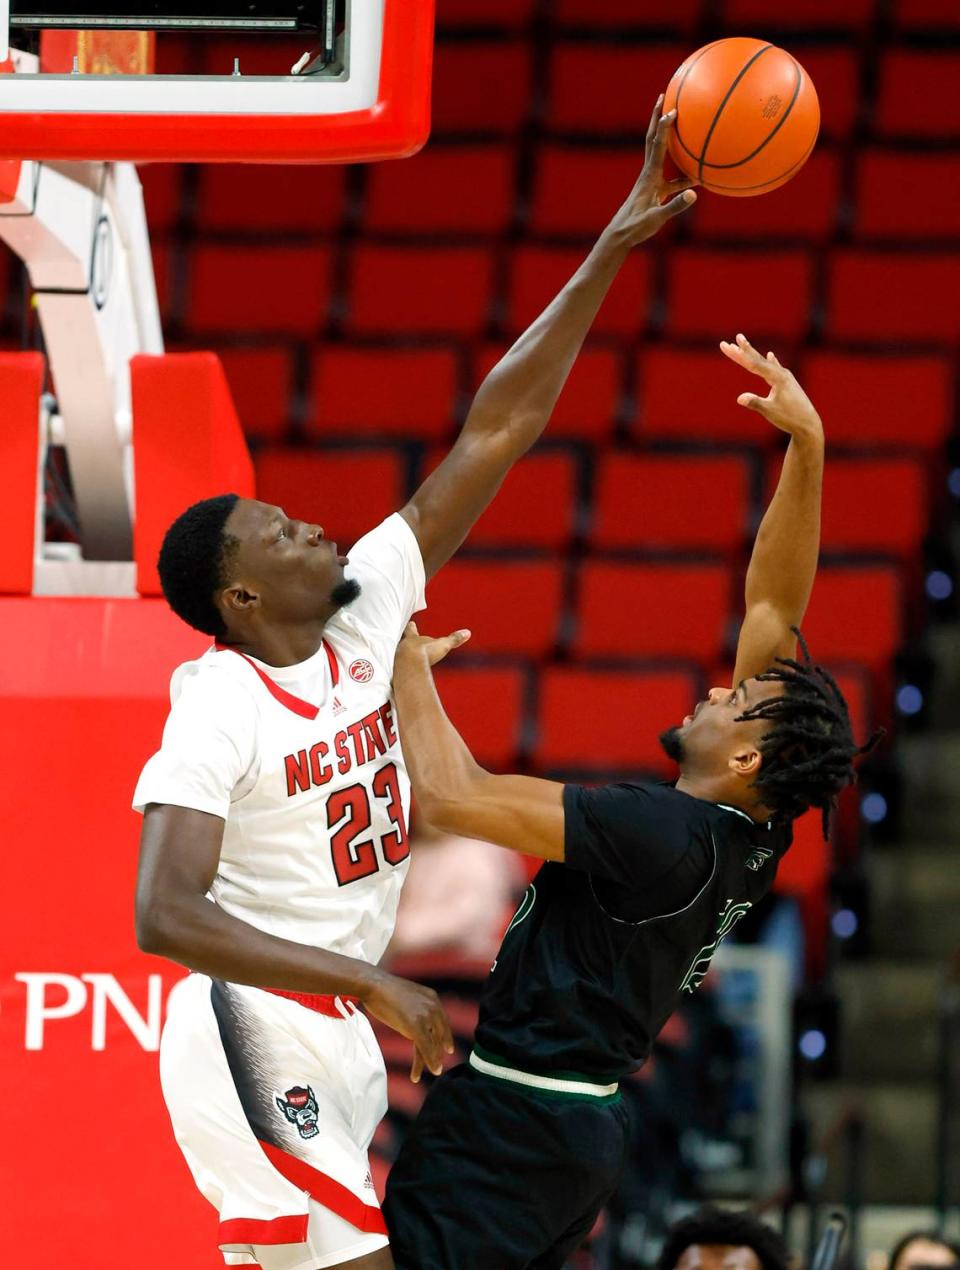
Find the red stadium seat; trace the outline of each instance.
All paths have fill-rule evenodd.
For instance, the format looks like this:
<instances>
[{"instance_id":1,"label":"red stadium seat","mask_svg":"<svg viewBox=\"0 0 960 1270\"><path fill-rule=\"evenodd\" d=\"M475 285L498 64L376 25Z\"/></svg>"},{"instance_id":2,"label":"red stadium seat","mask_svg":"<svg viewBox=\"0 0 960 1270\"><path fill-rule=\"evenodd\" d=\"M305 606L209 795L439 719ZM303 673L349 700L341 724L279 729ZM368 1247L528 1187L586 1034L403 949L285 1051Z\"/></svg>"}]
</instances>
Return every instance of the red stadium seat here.
<instances>
[{"instance_id":1,"label":"red stadium seat","mask_svg":"<svg viewBox=\"0 0 960 1270\"><path fill-rule=\"evenodd\" d=\"M472 39L466 43L438 43L435 54L433 92L433 127L435 135L453 132L485 132L507 134L516 133L530 110L531 52L527 41L500 41Z\"/></svg>"},{"instance_id":2,"label":"red stadium seat","mask_svg":"<svg viewBox=\"0 0 960 1270\"><path fill-rule=\"evenodd\" d=\"M469 335L477 333L486 324L491 293L493 260L488 250L454 247L423 248L372 246L357 247L352 260L349 314L349 325L354 332L389 335L404 332Z\"/></svg>"},{"instance_id":3,"label":"red stadium seat","mask_svg":"<svg viewBox=\"0 0 960 1270\"><path fill-rule=\"evenodd\" d=\"M254 347L220 347L217 351L223 365L241 424L246 434L259 439L277 441L282 440L289 425L292 405L291 400L293 376L292 359L288 348L258 345Z\"/></svg>"},{"instance_id":4,"label":"red stadium seat","mask_svg":"<svg viewBox=\"0 0 960 1270\"><path fill-rule=\"evenodd\" d=\"M622 359L618 353L609 348L588 346L579 354L555 408L545 435L550 438L597 441L609 436L615 423L621 388ZM474 389L478 388L483 378L507 350L502 346L485 345L479 348L474 365Z\"/></svg>"},{"instance_id":5,"label":"red stadium seat","mask_svg":"<svg viewBox=\"0 0 960 1270\"><path fill-rule=\"evenodd\" d=\"M466 627L472 630L471 651L479 653L513 653L537 656L550 652L556 644L562 597L563 574L560 566L551 562L499 561L495 563L455 560L443 568L430 583L427 592L428 611L421 623L424 629L444 633Z\"/></svg>"},{"instance_id":6,"label":"red stadium seat","mask_svg":"<svg viewBox=\"0 0 960 1270\"><path fill-rule=\"evenodd\" d=\"M832 338L875 341L892 344L909 341L945 344L960 339L960 257L951 253L904 254L895 252L873 252L851 249L834 251L829 279L827 329Z\"/></svg>"},{"instance_id":7,"label":"red stadium seat","mask_svg":"<svg viewBox=\"0 0 960 1270\"><path fill-rule=\"evenodd\" d=\"M151 235L171 230L181 212L183 166L179 164L145 164L136 171L142 186L148 224Z\"/></svg>"},{"instance_id":8,"label":"red stadium seat","mask_svg":"<svg viewBox=\"0 0 960 1270\"><path fill-rule=\"evenodd\" d=\"M592 31L598 27L664 29L687 32L697 25L703 8L703 0L673 0L669 7L638 4L636 0L592 0L588 5L582 0L553 0L551 10L554 21L574 27L583 27Z\"/></svg>"},{"instance_id":9,"label":"red stadium seat","mask_svg":"<svg viewBox=\"0 0 960 1270\"><path fill-rule=\"evenodd\" d=\"M514 335L522 332L554 298L583 262L585 253L582 249L545 246L528 243L517 247L512 255L507 306L506 326ZM651 295L653 260L650 253L638 251L628 256L590 329L594 335L614 334L633 338L646 328Z\"/></svg>"},{"instance_id":10,"label":"red stadium seat","mask_svg":"<svg viewBox=\"0 0 960 1270\"><path fill-rule=\"evenodd\" d=\"M854 130L860 108L861 97L859 56L857 50L843 44L803 46L793 50L816 87L821 113L821 145L823 138L840 139L848 138Z\"/></svg>"},{"instance_id":11,"label":"red stadium seat","mask_svg":"<svg viewBox=\"0 0 960 1270\"><path fill-rule=\"evenodd\" d=\"M796 30L811 29L817 30L830 28L855 30L868 25L874 16L875 0L803 0L802 4L781 7L772 12L768 0L726 0L723 12L727 25L733 27L748 26L752 35L757 27L766 34L771 28Z\"/></svg>"},{"instance_id":12,"label":"red stadium seat","mask_svg":"<svg viewBox=\"0 0 960 1270\"><path fill-rule=\"evenodd\" d=\"M928 475L923 465L915 460L897 460L831 461L825 469L822 533L822 547L828 549L888 553L907 558L917 552L927 531L929 518Z\"/></svg>"},{"instance_id":13,"label":"red stadium seat","mask_svg":"<svg viewBox=\"0 0 960 1270\"><path fill-rule=\"evenodd\" d=\"M703 197L690 218L691 232L699 239L720 239L754 243L759 240L795 238L820 243L834 232L840 200L840 157L836 151L820 147L811 157L800 173L786 186L758 198Z\"/></svg>"},{"instance_id":14,"label":"red stadium seat","mask_svg":"<svg viewBox=\"0 0 960 1270\"><path fill-rule=\"evenodd\" d=\"M894 0L894 20L899 27L908 30L944 29L960 26L960 9L953 0Z\"/></svg>"},{"instance_id":15,"label":"red stadium seat","mask_svg":"<svg viewBox=\"0 0 960 1270\"><path fill-rule=\"evenodd\" d=\"M243 164L200 164L196 216L197 224L204 231L238 230L243 231L286 230L315 233L335 231L345 214L346 167L333 165L277 165L269 167Z\"/></svg>"},{"instance_id":16,"label":"red stadium seat","mask_svg":"<svg viewBox=\"0 0 960 1270\"><path fill-rule=\"evenodd\" d=\"M939 138L960 136L960 96L956 92L956 85L960 72L960 54L953 52L924 52L904 49L887 51L881 60L879 89L874 120L876 131L882 135Z\"/></svg>"},{"instance_id":17,"label":"red stadium seat","mask_svg":"<svg viewBox=\"0 0 960 1270\"><path fill-rule=\"evenodd\" d=\"M734 552L742 545L748 526L750 471L746 461L736 457L715 457L643 455L639 456L611 453L601 460L597 477L592 545L602 548L640 547Z\"/></svg>"},{"instance_id":18,"label":"red stadium seat","mask_svg":"<svg viewBox=\"0 0 960 1270\"><path fill-rule=\"evenodd\" d=\"M575 457L566 451L542 450L522 458L512 469L490 505L470 532L468 540L471 546L494 546L562 549L568 545L575 531L578 507L578 471ZM447 450L438 450L431 457L430 470L446 455Z\"/></svg>"},{"instance_id":19,"label":"red stadium seat","mask_svg":"<svg viewBox=\"0 0 960 1270\"><path fill-rule=\"evenodd\" d=\"M506 667L462 668L455 664L438 667L435 678L445 711L480 764L501 770L514 766L521 738L525 685L523 673L519 669ZM432 624L428 621L424 629L434 630Z\"/></svg>"},{"instance_id":20,"label":"red stadium seat","mask_svg":"<svg viewBox=\"0 0 960 1270\"><path fill-rule=\"evenodd\" d=\"M682 658L707 662L717 659L724 644L730 599L730 577L725 564L668 564L636 565L595 561L585 564L581 570L575 650L581 656L653 657Z\"/></svg>"},{"instance_id":21,"label":"red stadium seat","mask_svg":"<svg viewBox=\"0 0 960 1270\"><path fill-rule=\"evenodd\" d=\"M393 450L315 450L280 448L261 451L255 459L258 498L282 507L290 517L314 521L322 526L327 537L333 538L343 550L399 508L404 500L404 469L401 455Z\"/></svg>"},{"instance_id":22,"label":"red stadium seat","mask_svg":"<svg viewBox=\"0 0 960 1270\"><path fill-rule=\"evenodd\" d=\"M313 362L311 405L308 430L319 437L332 434L361 435L381 434L402 439L413 437L437 439L445 435L451 427L458 372L455 355L447 349L368 348L347 345L319 348Z\"/></svg>"},{"instance_id":23,"label":"red stadium seat","mask_svg":"<svg viewBox=\"0 0 960 1270\"><path fill-rule=\"evenodd\" d=\"M813 275L811 258L803 251L723 252L697 248L674 248L669 255L668 306L667 332L674 335L732 339L739 330L752 337L800 338L809 324L812 299Z\"/></svg>"},{"instance_id":24,"label":"red stadium seat","mask_svg":"<svg viewBox=\"0 0 960 1270\"><path fill-rule=\"evenodd\" d=\"M514 158L512 150L502 145L434 146L402 162L371 165L368 174L365 227L370 232L400 232L426 234L445 232L496 234L505 229L512 215L514 188Z\"/></svg>"},{"instance_id":25,"label":"red stadium seat","mask_svg":"<svg viewBox=\"0 0 960 1270\"><path fill-rule=\"evenodd\" d=\"M330 251L320 247L248 246L239 255L235 247L223 245L198 245L191 252L186 322L191 331L268 332L307 336L316 335L326 316L330 284Z\"/></svg>"},{"instance_id":26,"label":"red stadium seat","mask_svg":"<svg viewBox=\"0 0 960 1270\"><path fill-rule=\"evenodd\" d=\"M639 373L639 407L636 429L637 436L765 446L773 445L781 434L758 415L738 405L736 399L741 392L754 390L757 382L725 358L715 346L710 350L692 350L653 346L641 353ZM790 364L784 350L778 350L782 362Z\"/></svg>"},{"instance_id":27,"label":"red stadium seat","mask_svg":"<svg viewBox=\"0 0 960 1270\"><path fill-rule=\"evenodd\" d=\"M895 567L839 567L820 568L803 626L812 654L820 662L850 662L862 665L872 671L881 671L886 667L899 647L902 637L902 604L899 575Z\"/></svg>"},{"instance_id":28,"label":"red stadium seat","mask_svg":"<svg viewBox=\"0 0 960 1270\"><path fill-rule=\"evenodd\" d=\"M821 548L825 551L887 554L908 557L918 550L926 532L929 514L927 473L923 464L913 459L832 459L825 465L821 535ZM767 499L772 496L782 466L778 460L770 464L767 482Z\"/></svg>"},{"instance_id":29,"label":"red stadium seat","mask_svg":"<svg viewBox=\"0 0 960 1270\"><path fill-rule=\"evenodd\" d=\"M459 26L478 27L496 26L514 29L527 25L533 15L536 0L438 0L436 11L437 22L440 27L447 26L455 27Z\"/></svg>"},{"instance_id":30,"label":"red stadium seat","mask_svg":"<svg viewBox=\"0 0 960 1270\"><path fill-rule=\"evenodd\" d=\"M898 150L862 151L858 158L857 181L856 232L863 238L904 240L911 237L926 242L938 238L955 239L960 236L960 157L956 154L905 153ZM894 189L910 193L904 198L890 197Z\"/></svg>"},{"instance_id":31,"label":"red stadium seat","mask_svg":"<svg viewBox=\"0 0 960 1270\"><path fill-rule=\"evenodd\" d=\"M876 356L818 351L806 355L799 376L824 419L828 443L833 446L881 448L906 447L930 450L940 445L951 427L953 408L953 371L947 357L927 356Z\"/></svg>"},{"instance_id":32,"label":"red stadium seat","mask_svg":"<svg viewBox=\"0 0 960 1270\"><path fill-rule=\"evenodd\" d=\"M597 44L570 40L558 42L552 50L549 73L550 88L545 123L547 128L557 132L596 134L604 138L617 132L640 137L646 132L654 102L689 51L684 45L632 45L617 43Z\"/></svg>"},{"instance_id":33,"label":"red stadium seat","mask_svg":"<svg viewBox=\"0 0 960 1270\"><path fill-rule=\"evenodd\" d=\"M543 144L538 149L533 193L530 212L530 229L537 233L597 235L626 198L636 181L642 162L640 151L600 150L593 148Z\"/></svg>"},{"instance_id":34,"label":"red stadium seat","mask_svg":"<svg viewBox=\"0 0 960 1270\"><path fill-rule=\"evenodd\" d=\"M556 666L545 669L540 678L540 708L538 741L534 757L538 768L603 773L637 770L664 773L671 767L656 738L669 727L680 724L697 702L696 677L684 671L654 672L616 672Z\"/></svg>"}]
</instances>

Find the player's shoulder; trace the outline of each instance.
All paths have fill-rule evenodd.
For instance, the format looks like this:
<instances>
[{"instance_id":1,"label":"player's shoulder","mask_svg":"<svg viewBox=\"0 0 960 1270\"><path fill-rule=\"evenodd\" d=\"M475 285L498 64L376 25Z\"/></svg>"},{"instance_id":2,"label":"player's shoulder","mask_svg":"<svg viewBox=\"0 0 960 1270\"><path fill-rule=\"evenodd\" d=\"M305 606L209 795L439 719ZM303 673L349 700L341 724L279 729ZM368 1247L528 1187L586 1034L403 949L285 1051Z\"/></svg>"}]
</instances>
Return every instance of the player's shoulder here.
<instances>
[{"instance_id":1,"label":"player's shoulder","mask_svg":"<svg viewBox=\"0 0 960 1270\"><path fill-rule=\"evenodd\" d=\"M399 555L420 558L419 544L415 534L402 512L398 511L388 516L358 539L349 552L349 565L346 571L348 576L358 569L379 564Z\"/></svg>"},{"instance_id":2,"label":"player's shoulder","mask_svg":"<svg viewBox=\"0 0 960 1270\"><path fill-rule=\"evenodd\" d=\"M251 669L239 655L212 646L198 658L181 664L172 673L170 684L171 706L183 711L214 712L232 717L253 715L257 709L250 680Z\"/></svg>"}]
</instances>

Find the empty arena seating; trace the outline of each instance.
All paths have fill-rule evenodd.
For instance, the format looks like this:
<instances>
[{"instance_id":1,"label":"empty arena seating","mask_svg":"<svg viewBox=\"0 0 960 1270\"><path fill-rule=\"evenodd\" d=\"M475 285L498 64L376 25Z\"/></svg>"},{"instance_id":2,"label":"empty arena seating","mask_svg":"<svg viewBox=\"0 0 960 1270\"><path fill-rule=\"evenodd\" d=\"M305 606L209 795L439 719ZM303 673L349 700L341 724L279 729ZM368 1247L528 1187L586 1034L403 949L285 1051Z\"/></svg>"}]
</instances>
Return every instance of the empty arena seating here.
<instances>
[{"instance_id":1,"label":"empty arena seating","mask_svg":"<svg viewBox=\"0 0 960 1270\"><path fill-rule=\"evenodd\" d=\"M467 336L480 334L488 319L493 277L493 263L489 251L479 247L439 246L424 247L373 245L357 246L352 256L347 304L349 329L353 333L392 336L409 332Z\"/></svg>"},{"instance_id":2,"label":"empty arena seating","mask_svg":"<svg viewBox=\"0 0 960 1270\"><path fill-rule=\"evenodd\" d=\"M600 462L594 498L594 522L591 539L597 548L637 548L734 552L742 546L748 529L750 466L742 457L641 455L610 453Z\"/></svg>"},{"instance_id":3,"label":"empty arena seating","mask_svg":"<svg viewBox=\"0 0 960 1270\"><path fill-rule=\"evenodd\" d=\"M471 38L469 42L441 43L436 48L433 89L433 123L435 134L442 135L452 133L515 134L524 120L528 110L532 65L532 52L526 41ZM491 92L491 85L496 82L496 92Z\"/></svg>"},{"instance_id":4,"label":"empty arena seating","mask_svg":"<svg viewBox=\"0 0 960 1270\"><path fill-rule=\"evenodd\" d=\"M882 136L915 137L945 140L960 136L960 100L954 90L960 70L960 52L905 49L888 50L881 60L879 74L879 87L874 120L876 131Z\"/></svg>"},{"instance_id":5,"label":"empty arena seating","mask_svg":"<svg viewBox=\"0 0 960 1270\"><path fill-rule=\"evenodd\" d=\"M870 149L862 152L858 159L856 176L857 196L855 225L858 236L864 239L901 240L906 236L923 241L957 238L960 234L960 155L953 153L907 153L894 149ZM929 192L929 197L890 198L892 189Z\"/></svg>"},{"instance_id":6,"label":"empty arena seating","mask_svg":"<svg viewBox=\"0 0 960 1270\"><path fill-rule=\"evenodd\" d=\"M696 676L684 671L644 671L630 672L557 666L547 669L540 678L540 706L534 759L541 769L602 773L639 771L664 773L669 765L656 738L668 727L679 725L699 700Z\"/></svg>"},{"instance_id":7,"label":"empty arena seating","mask_svg":"<svg viewBox=\"0 0 960 1270\"><path fill-rule=\"evenodd\" d=\"M709 563L643 564L596 560L585 563L580 572L574 650L578 656L629 659L654 658L686 659L694 663L718 658L724 646L732 597L729 571L724 565Z\"/></svg>"},{"instance_id":8,"label":"empty arena seating","mask_svg":"<svg viewBox=\"0 0 960 1270\"><path fill-rule=\"evenodd\" d=\"M728 251L676 247L670 254L667 288L667 331L672 337L733 338L736 332L791 341L802 337L810 324L813 280L813 261L808 253L800 250Z\"/></svg>"},{"instance_id":9,"label":"empty arena seating","mask_svg":"<svg viewBox=\"0 0 960 1270\"><path fill-rule=\"evenodd\" d=\"M954 253L923 251L839 249L834 252L830 270L827 309L827 329L830 336L839 339L868 341L892 345L904 343L942 344L960 339L960 258Z\"/></svg>"},{"instance_id":10,"label":"empty arena seating","mask_svg":"<svg viewBox=\"0 0 960 1270\"><path fill-rule=\"evenodd\" d=\"M262 168L252 165L205 164L198 168L196 216L206 231L262 231L264 216L264 197L269 187L270 211L269 216L271 228L307 233L330 233L337 229L344 217L346 192L347 168L334 166L278 167L266 177Z\"/></svg>"},{"instance_id":11,"label":"empty arena seating","mask_svg":"<svg viewBox=\"0 0 960 1270\"><path fill-rule=\"evenodd\" d=\"M515 766L521 742L526 686L526 679L522 670L515 666L463 667L451 658L451 665L439 667L436 680L448 716L464 738L478 762L496 769L505 770Z\"/></svg>"},{"instance_id":12,"label":"empty arena seating","mask_svg":"<svg viewBox=\"0 0 960 1270\"><path fill-rule=\"evenodd\" d=\"M665 85L687 54L687 47L681 44L641 43L585 43L580 40L565 40L555 43L550 59L548 103L544 122L547 129L560 133L585 133L608 136L620 133L640 137L645 133L657 92L647 88L646 99L638 85ZM583 92L587 82L591 87L589 92Z\"/></svg>"},{"instance_id":13,"label":"empty arena seating","mask_svg":"<svg viewBox=\"0 0 960 1270\"><path fill-rule=\"evenodd\" d=\"M248 245L239 259L235 249L221 244L205 243L194 246L189 259L186 323L193 333L235 334L255 331L311 338L317 334L325 317L330 295L330 250L324 246Z\"/></svg>"},{"instance_id":14,"label":"empty arena seating","mask_svg":"<svg viewBox=\"0 0 960 1270\"><path fill-rule=\"evenodd\" d=\"M421 234L444 233L473 234L495 234L506 229L512 213L514 198L514 157L511 149L501 144L443 146L438 144L403 162L374 165L368 170L364 226L372 233L403 232ZM463 181L464 172L469 172L470 180Z\"/></svg>"},{"instance_id":15,"label":"empty arena seating","mask_svg":"<svg viewBox=\"0 0 960 1270\"><path fill-rule=\"evenodd\" d=\"M354 345L318 346L313 359L308 432L320 439L332 436L386 435L391 437L437 439L449 432L452 423L457 386L458 366L453 350L442 348L363 347Z\"/></svg>"},{"instance_id":16,"label":"empty arena seating","mask_svg":"<svg viewBox=\"0 0 960 1270\"><path fill-rule=\"evenodd\" d=\"M870 355L817 349L805 355L800 366L802 381L823 416L829 446L866 450L912 449L929 451L943 443L951 425L953 406L953 373L948 357L935 355Z\"/></svg>"},{"instance_id":17,"label":"empty arena seating","mask_svg":"<svg viewBox=\"0 0 960 1270\"><path fill-rule=\"evenodd\" d=\"M579 507L579 465L575 455L567 450L540 450L520 460L507 477L496 498L471 531L468 541L471 546L491 546L503 548L536 548L563 551L573 539L577 527ZM432 457L435 462L442 458L445 451L438 451Z\"/></svg>"},{"instance_id":18,"label":"empty arena seating","mask_svg":"<svg viewBox=\"0 0 960 1270\"><path fill-rule=\"evenodd\" d=\"M217 349L240 417L245 429L252 439L263 441L282 441L288 431L293 375L293 359L289 348L281 344L258 343L254 346L222 346Z\"/></svg>"},{"instance_id":19,"label":"empty arena seating","mask_svg":"<svg viewBox=\"0 0 960 1270\"><path fill-rule=\"evenodd\" d=\"M564 569L556 561L503 559L494 562L483 560L455 560L443 568L429 584L426 595L429 615L423 629L446 633L466 627L472 630L471 653L509 654L542 657L552 652L559 638L564 579Z\"/></svg>"}]
</instances>

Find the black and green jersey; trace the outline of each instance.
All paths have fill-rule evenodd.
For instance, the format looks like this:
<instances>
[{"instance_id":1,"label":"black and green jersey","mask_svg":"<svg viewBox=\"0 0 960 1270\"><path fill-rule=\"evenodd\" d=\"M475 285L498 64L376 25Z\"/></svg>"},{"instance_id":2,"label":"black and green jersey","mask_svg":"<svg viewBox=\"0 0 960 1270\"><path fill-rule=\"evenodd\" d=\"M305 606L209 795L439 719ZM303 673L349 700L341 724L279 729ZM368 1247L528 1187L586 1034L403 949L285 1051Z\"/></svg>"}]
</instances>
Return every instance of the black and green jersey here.
<instances>
[{"instance_id":1,"label":"black and green jersey","mask_svg":"<svg viewBox=\"0 0 960 1270\"><path fill-rule=\"evenodd\" d=\"M758 824L740 810L696 799L668 785L623 783L593 789L571 785L564 788L565 863L546 862L531 883L505 937L484 990L476 1038L478 1054L528 1072L613 1083L645 1062L655 1037L685 992L692 992L704 978L717 946L746 911L768 892L792 836L790 826Z\"/></svg>"}]
</instances>

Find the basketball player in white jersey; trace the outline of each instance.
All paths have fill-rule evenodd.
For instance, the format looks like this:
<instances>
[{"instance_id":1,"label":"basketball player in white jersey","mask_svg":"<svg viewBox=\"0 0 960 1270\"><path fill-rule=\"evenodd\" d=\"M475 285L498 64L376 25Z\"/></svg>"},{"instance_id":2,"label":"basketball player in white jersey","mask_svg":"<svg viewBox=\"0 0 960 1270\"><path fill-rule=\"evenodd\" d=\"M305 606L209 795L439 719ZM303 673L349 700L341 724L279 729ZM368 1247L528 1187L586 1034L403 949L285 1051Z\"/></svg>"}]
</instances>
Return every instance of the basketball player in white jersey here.
<instances>
[{"instance_id":1,"label":"basketball player in white jersey","mask_svg":"<svg viewBox=\"0 0 960 1270\"><path fill-rule=\"evenodd\" d=\"M217 641L201 658L176 670L161 750L144 767L133 802L144 814L136 908L139 946L184 964L194 972L175 992L161 1044L161 1082L176 1136L200 1190L220 1211L219 1244L227 1265L277 1270L312 1270L349 1264L354 1270L389 1270L394 1265L368 1168L367 1147L386 1106L384 1068L365 1010L413 1041L413 1079L426 1067L438 1073L452 1037L435 993L377 968L391 933L408 854L407 825L410 789L398 737L390 683L395 650L411 614L424 606L423 585L456 550L511 468L541 434L601 302L630 249L695 200L686 180L665 181L662 159L672 115L661 117L659 101L651 120L642 175L578 272L484 381L452 451L404 508L358 542L347 559L316 523L290 518L284 509L226 494L191 507L170 527L158 562L165 594L178 615Z\"/></svg>"}]
</instances>

